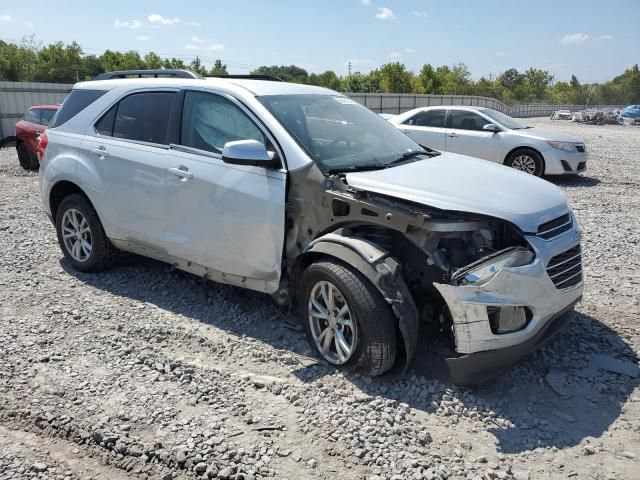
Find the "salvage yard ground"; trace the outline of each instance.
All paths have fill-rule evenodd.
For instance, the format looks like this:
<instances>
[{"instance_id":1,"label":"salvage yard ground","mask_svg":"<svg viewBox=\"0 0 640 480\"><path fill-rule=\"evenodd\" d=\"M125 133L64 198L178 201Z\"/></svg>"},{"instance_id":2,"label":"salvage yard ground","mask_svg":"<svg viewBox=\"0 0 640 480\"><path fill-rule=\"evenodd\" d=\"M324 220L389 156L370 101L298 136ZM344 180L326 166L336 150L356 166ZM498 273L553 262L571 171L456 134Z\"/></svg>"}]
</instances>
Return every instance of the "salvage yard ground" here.
<instances>
[{"instance_id":1,"label":"salvage yard ground","mask_svg":"<svg viewBox=\"0 0 640 480\"><path fill-rule=\"evenodd\" d=\"M266 296L205 281L150 260L126 255L109 273L77 274L63 259L53 230L40 205L36 174L20 170L14 148L0 149L0 480L36 478L75 479L173 478L402 479L638 479L640 470L640 392L637 362L640 340L640 127L593 126L531 118L527 123L583 137L590 152L589 170L579 178L549 178L567 193L582 227L586 288L577 317L558 338L492 382L472 389L454 387L438 369L431 370L421 355L410 373L400 378L369 379L307 362L310 351L302 334L284 327L285 313ZM440 344L424 337L421 348L438 350Z\"/></svg>"}]
</instances>

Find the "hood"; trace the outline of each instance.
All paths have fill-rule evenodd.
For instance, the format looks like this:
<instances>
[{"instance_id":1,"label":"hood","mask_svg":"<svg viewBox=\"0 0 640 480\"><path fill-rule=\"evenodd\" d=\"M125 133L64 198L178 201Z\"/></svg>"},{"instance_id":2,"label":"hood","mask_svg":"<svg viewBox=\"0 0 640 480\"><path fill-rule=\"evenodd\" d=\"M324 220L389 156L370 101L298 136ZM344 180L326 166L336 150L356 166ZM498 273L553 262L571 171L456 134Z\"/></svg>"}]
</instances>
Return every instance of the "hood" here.
<instances>
[{"instance_id":1,"label":"hood","mask_svg":"<svg viewBox=\"0 0 640 480\"><path fill-rule=\"evenodd\" d=\"M515 134L536 139L563 142L579 143L584 144L584 140L571 135L552 130L547 130L535 127L531 128L511 131Z\"/></svg>"},{"instance_id":2,"label":"hood","mask_svg":"<svg viewBox=\"0 0 640 480\"><path fill-rule=\"evenodd\" d=\"M536 232L539 225L563 215L569 211L564 195L558 187L544 180L504 166L476 158L450 153L443 153L438 156L382 170L348 173L346 179L349 185L359 189L397 198L443 210L465 212L490 216L511 222L525 232Z\"/></svg>"}]
</instances>

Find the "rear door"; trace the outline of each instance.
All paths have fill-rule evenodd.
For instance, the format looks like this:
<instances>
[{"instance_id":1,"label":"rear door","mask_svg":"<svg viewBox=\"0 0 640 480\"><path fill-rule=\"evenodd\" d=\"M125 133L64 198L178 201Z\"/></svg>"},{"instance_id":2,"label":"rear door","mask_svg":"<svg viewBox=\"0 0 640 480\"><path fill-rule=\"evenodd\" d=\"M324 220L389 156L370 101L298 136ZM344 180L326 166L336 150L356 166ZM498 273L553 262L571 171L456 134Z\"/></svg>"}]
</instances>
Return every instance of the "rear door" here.
<instances>
[{"instance_id":1,"label":"rear door","mask_svg":"<svg viewBox=\"0 0 640 480\"><path fill-rule=\"evenodd\" d=\"M168 122L176 91L142 91L133 93L123 98L100 117L94 126L90 127L81 146L82 158L104 183L93 193L100 198L97 207L108 235L115 239L129 241L138 245L164 251L164 230L166 215L166 172L169 167L167 133Z\"/></svg>"},{"instance_id":2,"label":"rear door","mask_svg":"<svg viewBox=\"0 0 640 480\"><path fill-rule=\"evenodd\" d=\"M451 109L449 113L449 127L446 131L446 151L471 156L497 162L501 162L501 155L503 140L502 133L483 130L483 126L492 122L484 117L475 112L468 110L463 110Z\"/></svg>"},{"instance_id":3,"label":"rear door","mask_svg":"<svg viewBox=\"0 0 640 480\"><path fill-rule=\"evenodd\" d=\"M432 109L421 111L404 121L400 127L402 131L419 144L440 151L444 151L446 146L446 130L445 125L446 109Z\"/></svg>"},{"instance_id":4,"label":"rear door","mask_svg":"<svg viewBox=\"0 0 640 480\"><path fill-rule=\"evenodd\" d=\"M272 151L276 151L267 131L250 111L230 96L209 91L187 90L185 94L179 135L168 154L167 189L165 220L167 245L170 254L217 271L218 278L226 282L268 292L275 291L279 283L284 239L284 218L286 174L283 168L274 170L255 166L231 165L224 162L221 155L224 144L230 141L252 139L262 142Z\"/></svg>"}]
</instances>

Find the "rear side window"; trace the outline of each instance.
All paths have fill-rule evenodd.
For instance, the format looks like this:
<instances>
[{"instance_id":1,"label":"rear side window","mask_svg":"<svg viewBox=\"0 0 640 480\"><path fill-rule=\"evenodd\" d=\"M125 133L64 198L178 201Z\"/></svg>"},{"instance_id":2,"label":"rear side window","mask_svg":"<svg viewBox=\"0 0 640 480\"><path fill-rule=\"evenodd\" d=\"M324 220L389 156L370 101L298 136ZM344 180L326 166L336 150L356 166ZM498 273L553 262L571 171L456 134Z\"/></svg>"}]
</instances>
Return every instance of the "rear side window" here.
<instances>
[{"instance_id":1,"label":"rear side window","mask_svg":"<svg viewBox=\"0 0 640 480\"><path fill-rule=\"evenodd\" d=\"M41 119L40 124L46 126L50 123L56 112L56 110L48 109L44 109L42 110L41 111Z\"/></svg>"},{"instance_id":2,"label":"rear side window","mask_svg":"<svg viewBox=\"0 0 640 480\"><path fill-rule=\"evenodd\" d=\"M77 89L71 91L64 101L51 122L50 128L55 128L62 125L79 113L96 100L107 92L103 90L93 90Z\"/></svg>"},{"instance_id":3,"label":"rear side window","mask_svg":"<svg viewBox=\"0 0 640 480\"><path fill-rule=\"evenodd\" d=\"M33 109L28 111L27 111L23 117L23 120L30 123L39 124L39 118L40 114L38 109Z\"/></svg>"},{"instance_id":4,"label":"rear side window","mask_svg":"<svg viewBox=\"0 0 640 480\"><path fill-rule=\"evenodd\" d=\"M118 103L113 122L113 137L162 144L166 142L166 133L175 92L145 92L131 95L123 99ZM95 126L99 133L108 135L109 125L109 117L112 113L110 109Z\"/></svg>"},{"instance_id":5,"label":"rear side window","mask_svg":"<svg viewBox=\"0 0 640 480\"><path fill-rule=\"evenodd\" d=\"M444 128L445 124L445 110L427 110L429 111L420 112L412 117L403 123L410 125L428 127L435 127Z\"/></svg>"}]
</instances>

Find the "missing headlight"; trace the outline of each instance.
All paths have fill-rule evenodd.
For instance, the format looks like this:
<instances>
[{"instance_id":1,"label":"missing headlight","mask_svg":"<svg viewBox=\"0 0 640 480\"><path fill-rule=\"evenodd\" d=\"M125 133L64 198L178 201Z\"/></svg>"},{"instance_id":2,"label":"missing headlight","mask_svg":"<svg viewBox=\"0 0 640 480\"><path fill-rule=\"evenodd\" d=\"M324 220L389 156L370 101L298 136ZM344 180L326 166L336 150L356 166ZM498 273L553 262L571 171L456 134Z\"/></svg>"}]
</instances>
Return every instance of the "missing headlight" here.
<instances>
[{"instance_id":1,"label":"missing headlight","mask_svg":"<svg viewBox=\"0 0 640 480\"><path fill-rule=\"evenodd\" d=\"M494 253L456 271L451 277L453 285L467 285L471 284L482 285L488 281L503 268L508 267L516 267L529 264L535 259L535 254L531 251L522 247L511 247Z\"/></svg>"},{"instance_id":2,"label":"missing headlight","mask_svg":"<svg viewBox=\"0 0 640 480\"><path fill-rule=\"evenodd\" d=\"M486 307L491 329L494 334L499 334L512 333L521 330L527 326L532 317L532 311L526 307L518 306L506 306L502 307Z\"/></svg>"}]
</instances>

